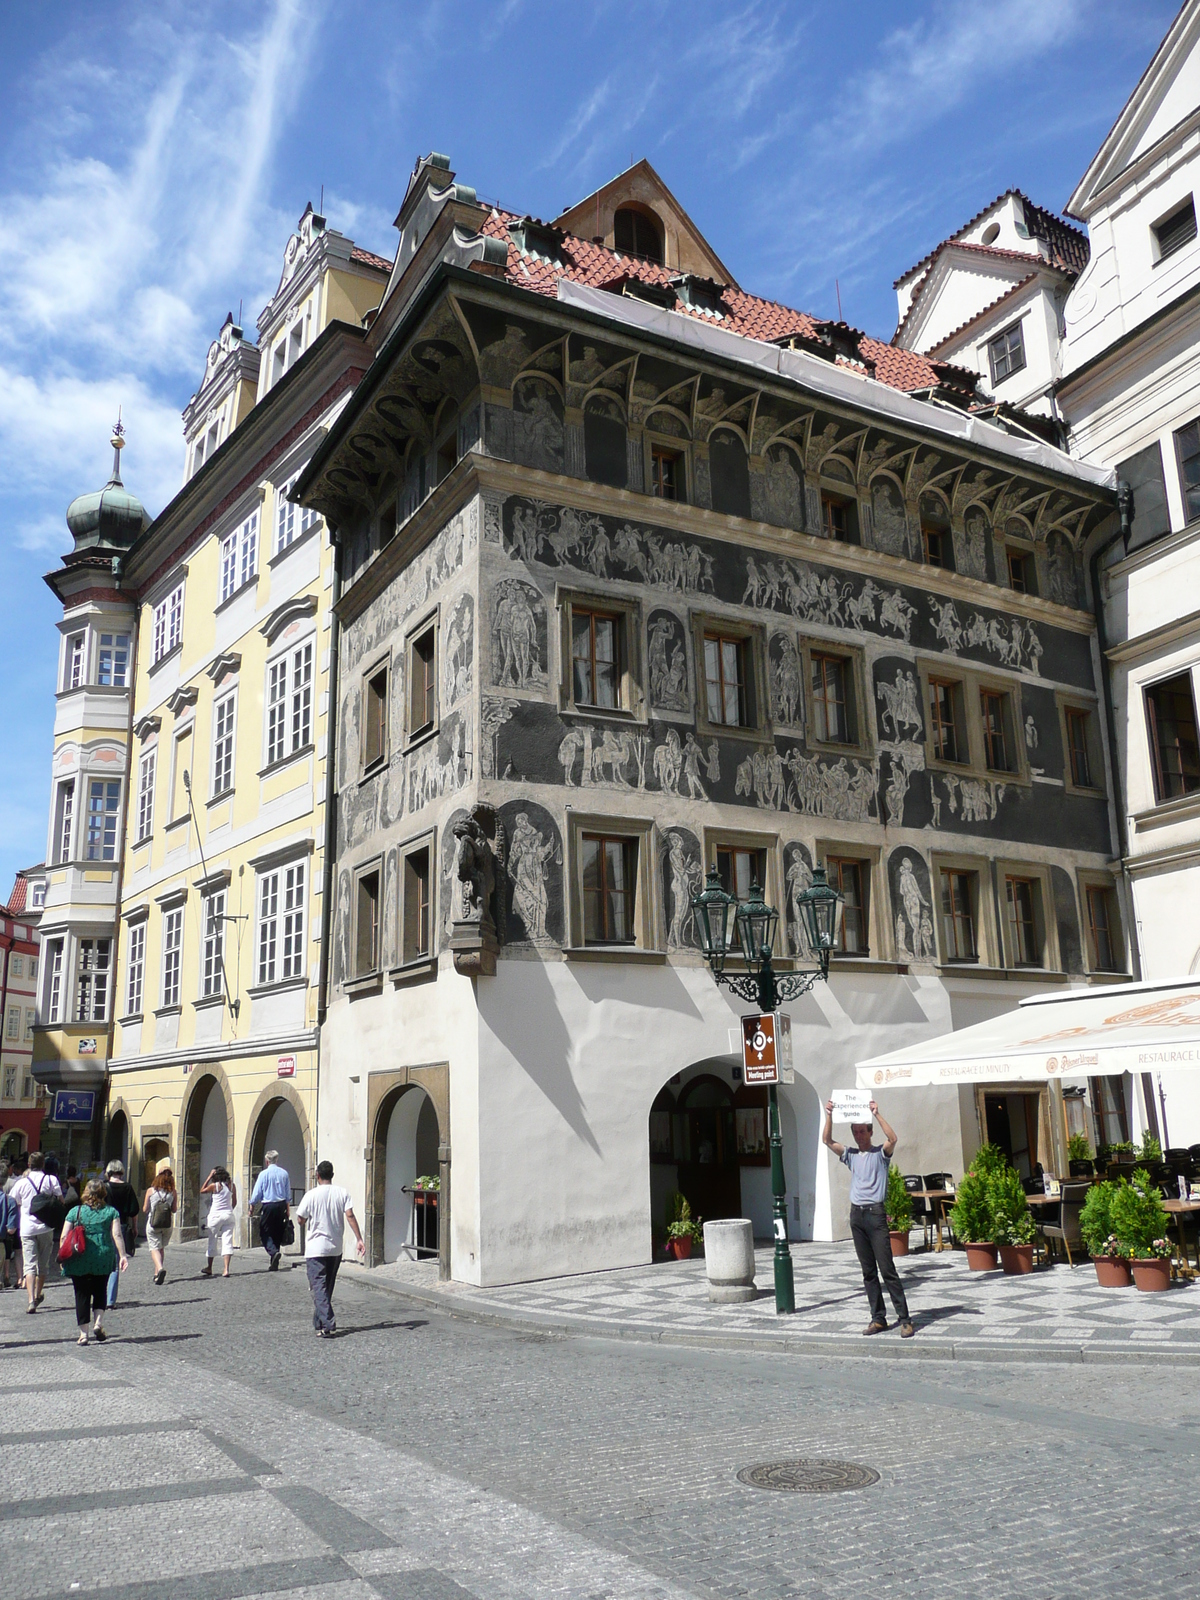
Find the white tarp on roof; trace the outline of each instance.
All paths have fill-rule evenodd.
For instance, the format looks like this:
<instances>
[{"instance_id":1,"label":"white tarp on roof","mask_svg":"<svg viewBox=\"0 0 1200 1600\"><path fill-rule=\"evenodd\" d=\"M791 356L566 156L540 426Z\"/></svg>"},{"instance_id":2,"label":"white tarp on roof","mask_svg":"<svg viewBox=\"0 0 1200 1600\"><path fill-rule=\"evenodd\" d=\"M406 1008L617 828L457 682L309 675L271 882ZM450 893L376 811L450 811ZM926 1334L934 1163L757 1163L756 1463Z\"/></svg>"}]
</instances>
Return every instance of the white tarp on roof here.
<instances>
[{"instance_id":1,"label":"white tarp on roof","mask_svg":"<svg viewBox=\"0 0 1200 1600\"><path fill-rule=\"evenodd\" d=\"M1194 977L1170 983L1142 983L1064 991L1023 1000L1016 1009L988 1021L857 1064L857 1085L861 1088L921 1086L1020 1081L1048 1082L1058 1078L1200 1068L1200 980Z\"/></svg>"},{"instance_id":2,"label":"white tarp on roof","mask_svg":"<svg viewBox=\"0 0 1200 1600\"><path fill-rule=\"evenodd\" d=\"M1075 459L1037 439L1016 436L981 418L933 405L867 376L800 351L791 351L735 333L696 317L658 307L639 300L583 285L560 277L556 294L559 301L662 336L701 351L753 366L759 370L801 383L811 391L852 405L868 407L889 418L995 452L1029 468L1040 468L1098 487L1115 488L1115 471Z\"/></svg>"}]
</instances>

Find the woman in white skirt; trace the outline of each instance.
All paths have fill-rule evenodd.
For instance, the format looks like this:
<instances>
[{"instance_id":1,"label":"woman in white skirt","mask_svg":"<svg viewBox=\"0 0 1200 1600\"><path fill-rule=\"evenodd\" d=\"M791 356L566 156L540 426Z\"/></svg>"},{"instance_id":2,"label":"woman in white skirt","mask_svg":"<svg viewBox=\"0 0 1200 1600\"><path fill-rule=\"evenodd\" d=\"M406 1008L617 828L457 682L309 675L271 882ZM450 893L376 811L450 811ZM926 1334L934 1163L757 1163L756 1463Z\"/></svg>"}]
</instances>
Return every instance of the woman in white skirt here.
<instances>
[{"instance_id":1,"label":"woman in white skirt","mask_svg":"<svg viewBox=\"0 0 1200 1600\"><path fill-rule=\"evenodd\" d=\"M146 1216L146 1238L154 1267L154 1283L160 1286L166 1279L165 1250L171 1233L178 1204L178 1196L169 1158L163 1158L157 1165L153 1186L146 1191L142 1208Z\"/></svg>"},{"instance_id":2,"label":"woman in white skirt","mask_svg":"<svg viewBox=\"0 0 1200 1600\"><path fill-rule=\"evenodd\" d=\"M200 1190L201 1194L210 1194L212 1198L206 1224L208 1232L207 1259L201 1275L211 1277L213 1272L213 1260L219 1248L223 1258L223 1277L228 1278L233 1250L234 1214L237 1203L237 1192L228 1170L219 1166L213 1168Z\"/></svg>"}]
</instances>

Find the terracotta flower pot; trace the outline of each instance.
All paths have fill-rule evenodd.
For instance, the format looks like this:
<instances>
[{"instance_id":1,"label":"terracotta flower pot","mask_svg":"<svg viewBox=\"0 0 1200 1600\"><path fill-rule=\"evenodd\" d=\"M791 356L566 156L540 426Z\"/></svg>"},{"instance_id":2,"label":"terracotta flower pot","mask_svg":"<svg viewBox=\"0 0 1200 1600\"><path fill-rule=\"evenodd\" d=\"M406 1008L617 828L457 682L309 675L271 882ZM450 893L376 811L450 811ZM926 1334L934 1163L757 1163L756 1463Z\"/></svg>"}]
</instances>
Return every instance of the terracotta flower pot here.
<instances>
[{"instance_id":1,"label":"terracotta flower pot","mask_svg":"<svg viewBox=\"0 0 1200 1600\"><path fill-rule=\"evenodd\" d=\"M672 1238L669 1242L671 1252L677 1260L686 1260L691 1257L693 1246L693 1240L689 1235L684 1237Z\"/></svg>"},{"instance_id":2,"label":"terracotta flower pot","mask_svg":"<svg viewBox=\"0 0 1200 1600\"><path fill-rule=\"evenodd\" d=\"M890 1230L889 1235L893 1257L909 1255L910 1251L910 1245L909 1230L900 1231Z\"/></svg>"},{"instance_id":3,"label":"terracotta flower pot","mask_svg":"<svg viewBox=\"0 0 1200 1600\"><path fill-rule=\"evenodd\" d=\"M975 1271L985 1271L994 1270L998 1264L997 1258L998 1248L994 1243L966 1243L965 1248L969 1270Z\"/></svg>"},{"instance_id":4,"label":"terracotta flower pot","mask_svg":"<svg viewBox=\"0 0 1200 1600\"><path fill-rule=\"evenodd\" d=\"M999 1246L1000 1261L1004 1272L1010 1275L1021 1275L1031 1273L1033 1269L1033 1243Z\"/></svg>"},{"instance_id":5,"label":"terracotta flower pot","mask_svg":"<svg viewBox=\"0 0 1200 1600\"><path fill-rule=\"evenodd\" d=\"M1150 1292L1166 1291L1169 1287L1171 1279L1171 1258L1134 1259L1131 1263L1134 1282L1139 1290Z\"/></svg>"},{"instance_id":6,"label":"terracotta flower pot","mask_svg":"<svg viewBox=\"0 0 1200 1600\"><path fill-rule=\"evenodd\" d=\"M1126 1258L1101 1256L1093 1258L1098 1284L1103 1287L1120 1288L1131 1286L1133 1281L1129 1262Z\"/></svg>"}]
</instances>

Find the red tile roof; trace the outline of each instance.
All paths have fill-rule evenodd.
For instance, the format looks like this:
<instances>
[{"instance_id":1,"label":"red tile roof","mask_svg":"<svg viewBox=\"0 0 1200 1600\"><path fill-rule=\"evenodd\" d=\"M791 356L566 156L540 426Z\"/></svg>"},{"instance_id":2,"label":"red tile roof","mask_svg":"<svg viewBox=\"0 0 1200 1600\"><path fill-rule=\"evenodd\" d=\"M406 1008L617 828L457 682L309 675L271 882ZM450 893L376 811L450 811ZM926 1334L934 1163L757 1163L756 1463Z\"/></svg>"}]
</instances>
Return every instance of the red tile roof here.
<instances>
[{"instance_id":1,"label":"red tile roof","mask_svg":"<svg viewBox=\"0 0 1200 1600\"><path fill-rule=\"evenodd\" d=\"M354 246L351 251L351 260L390 274L393 265L392 261L358 246Z\"/></svg>"},{"instance_id":2,"label":"red tile roof","mask_svg":"<svg viewBox=\"0 0 1200 1600\"><path fill-rule=\"evenodd\" d=\"M513 285L554 298L560 278L595 288L620 290L631 279L667 290L681 274L643 258L624 255L544 223L535 224L539 232L553 236L559 261L551 261L540 255L522 255L509 234L509 223L522 220L515 214L493 209L481 232L509 241L506 277ZM714 286L713 304L720 306L720 316L689 308L680 300L674 309L755 340L774 343L791 335L817 340L819 320L803 312L728 286ZM908 392L938 387L949 365L863 335L858 346L865 361L875 363L875 378L891 387ZM970 383L975 376L964 371L962 377Z\"/></svg>"},{"instance_id":3,"label":"red tile roof","mask_svg":"<svg viewBox=\"0 0 1200 1600\"><path fill-rule=\"evenodd\" d=\"M18 875L15 879L12 891L5 909L8 915L16 917L23 913L26 907L28 881L23 875Z\"/></svg>"},{"instance_id":4,"label":"red tile roof","mask_svg":"<svg viewBox=\"0 0 1200 1600\"><path fill-rule=\"evenodd\" d=\"M953 234L939 243L924 257L894 281L893 287L898 288L920 270L932 263L935 256L949 244L961 242L961 235L969 231L989 212L1012 195L1021 200L1029 233L1049 246L1051 264L1076 274L1082 272L1090 257L1090 243L1086 233L1032 202L1021 190L1013 188L1005 191L977 213ZM990 249L986 246L969 246L969 248Z\"/></svg>"}]
</instances>

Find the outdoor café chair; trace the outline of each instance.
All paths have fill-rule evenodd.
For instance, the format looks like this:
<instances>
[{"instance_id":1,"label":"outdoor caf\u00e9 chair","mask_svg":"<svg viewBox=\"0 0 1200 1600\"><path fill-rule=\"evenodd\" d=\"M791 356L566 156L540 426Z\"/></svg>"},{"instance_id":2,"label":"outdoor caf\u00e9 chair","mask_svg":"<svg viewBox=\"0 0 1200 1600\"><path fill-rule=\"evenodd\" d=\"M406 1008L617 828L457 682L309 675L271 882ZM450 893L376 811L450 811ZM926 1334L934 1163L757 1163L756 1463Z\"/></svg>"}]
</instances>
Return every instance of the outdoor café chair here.
<instances>
[{"instance_id":1,"label":"outdoor caf\u00e9 chair","mask_svg":"<svg viewBox=\"0 0 1200 1600\"><path fill-rule=\"evenodd\" d=\"M1026 1178L1021 1179L1021 1183L1023 1191L1026 1195L1039 1194L1044 1191L1044 1180L1036 1176L1031 1176Z\"/></svg>"},{"instance_id":2,"label":"outdoor caf\u00e9 chair","mask_svg":"<svg viewBox=\"0 0 1200 1600\"><path fill-rule=\"evenodd\" d=\"M1087 1259L1080 1229L1080 1215L1090 1187L1087 1183L1067 1182L1062 1185L1058 1223L1041 1223L1040 1230L1045 1240L1061 1243L1066 1253L1069 1265L1073 1268L1075 1263L1072 1253L1072 1246L1076 1246L1076 1253Z\"/></svg>"},{"instance_id":3,"label":"outdoor caf\u00e9 chair","mask_svg":"<svg viewBox=\"0 0 1200 1600\"><path fill-rule=\"evenodd\" d=\"M1200 1144L1194 1144L1188 1148L1188 1153L1194 1162L1200 1162Z\"/></svg>"},{"instance_id":4,"label":"outdoor caf\u00e9 chair","mask_svg":"<svg viewBox=\"0 0 1200 1600\"><path fill-rule=\"evenodd\" d=\"M946 1202L933 1200L928 1202L933 1215L933 1226L940 1240L943 1221L953 1245L953 1232L947 1212L943 1208ZM924 1187L928 1190L943 1190L949 1187L953 1181L952 1174L947 1172L937 1172L924 1175Z\"/></svg>"},{"instance_id":5,"label":"outdoor caf\u00e9 chair","mask_svg":"<svg viewBox=\"0 0 1200 1600\"><path fill-rule=\"evenodd\" d=\"M1094 1166L1091 1159L1074 1158L1069 1160L1069 1177L1074 1178L1092 1178L1094 1171Z\"/></svg>"},{"instance_id":6,"label":"outdoor caf\u00e9 chair","mask_svg":"<svg viewBox=\"0 0 1200 1600\"><path fill-rule=\"evenodd\" d=\"M935 1214L932 1202L925 1198L918 1192L925 1188L924 1179L918 1174L903 1176L905 1187L912 1197L913 1217L923 1226L924 1242L927 1250L931 1245L931 1230L935 1220Z\"/></svg>"}]
</instances>

